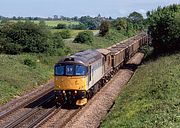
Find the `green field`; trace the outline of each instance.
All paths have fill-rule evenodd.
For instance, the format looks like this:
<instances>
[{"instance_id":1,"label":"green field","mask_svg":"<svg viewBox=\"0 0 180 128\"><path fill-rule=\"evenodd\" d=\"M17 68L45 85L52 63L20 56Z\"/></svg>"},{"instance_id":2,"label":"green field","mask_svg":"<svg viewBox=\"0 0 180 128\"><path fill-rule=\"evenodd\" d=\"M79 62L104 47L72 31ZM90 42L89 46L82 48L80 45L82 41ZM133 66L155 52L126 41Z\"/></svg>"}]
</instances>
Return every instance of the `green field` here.
<instances>
[{"instance_id":1,"label":"green field","mask_svg":"<svg viewBox=\"0 0 180 128\"><path fill-rule=\"evenodd\" d=\"M84 31L86 30L70 30L71 34L71 35L73 38L80 32ZM63 29L50 29L52 33L59 32L63 31ZM96 34L100 31L98 30L88 30L91 31L95 34Z\"/></svg>"},{"instance_id":2,"label":"green field","mask_svg":"<svg viewBox=\"0 0 180 128\"><path fill-rule=\"evenodd\" d=\"M79 24L79 22L71 21L64 21L58 20L56 21L45 21L45 22L47 25L52 27L57 26L57 24L61 23L62 24L70 25L74 24L76 24L74 25Z\"/></svg>"},{"instance_id":3,"label":"green field","mask_svg":"<svg viewBox=\"0 0 180 128\"><path fill-rule=\"evenodd\" d=\"M178 54L167 56L161 57L148 61L141 65L133 77L130 81L122 91L122 92L118 98L115 102L115 104L110 112L100 126L103 128L178 128L180 125L180 60L180 53L176 53Z\"/></svg>"},{"instance_id":4,"label":"green field","mask_svg":"<svg viewBox=\"0 0 180 128\"><path fill-rule=\"evenodd\" d=\"M60 24L59 23L68 25L73 24L79 24L79 22L72 21L68 21L56 20L48 21L46 20L45 22L47 26L54 27L58 25L56 24ZM24 22L26 20L10 20L10 22L16 22L20 21ZM39 23L39 21L37 20L30 20L35 23Z\"/></svg>"}]
</instances>

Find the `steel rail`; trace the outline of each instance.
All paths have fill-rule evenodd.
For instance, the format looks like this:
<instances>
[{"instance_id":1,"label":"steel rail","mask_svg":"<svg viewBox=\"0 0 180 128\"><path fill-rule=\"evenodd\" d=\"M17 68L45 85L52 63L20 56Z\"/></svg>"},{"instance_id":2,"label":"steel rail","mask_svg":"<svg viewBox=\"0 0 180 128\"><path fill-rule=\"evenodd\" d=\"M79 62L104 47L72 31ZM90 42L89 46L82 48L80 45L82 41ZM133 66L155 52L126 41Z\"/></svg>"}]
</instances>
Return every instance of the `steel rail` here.
<instances>
[{"instance_id":1,"label":"steel rail","mask_svg":"<svg viewBox=\"0 0 180 128\"><path fill-rule=\"evenodd\" d=\"M31 110L30 110L24 114L24 115L12 122L6 125L4 128L11 128L15 127L19 124L24 121L37 112L43 109L41 108L43 107L39 107L42 105L49 102L50 101L54 98L54 95L52 95L52 96L42 102L37 105L39 106L37 106Z\"/></svg>"},{"instance_id":2,"label":"steel rail","mask_svg":"<svg viewBox=\"0 0 180 128\"><path fill-rule=\"evenodd\" d=\"M57 113L60 109L60 108L57 109L55 105L54 107L49 110L36 120L29 125L28 128L36 128L43 124L44 123Z\"/></svg>"},{"instance_id":3,"label":"steel rail","mask_svg":"<svg viewBox=\"0 0 180 128\"><path fill-rule=\"evenodd\" d=\"M29 100L28 100L21 104L16 107L14 107L14 108L7 111L5 110L1 112L0 113L0 120L12 113L18 110L19 109L24 107L31 103L32 103L38 99L43 97L45 95L49 93L53 90L53 87L49 88L51 89L46 90L46 91L41 93Z\"/></svg>"}]
</instances>

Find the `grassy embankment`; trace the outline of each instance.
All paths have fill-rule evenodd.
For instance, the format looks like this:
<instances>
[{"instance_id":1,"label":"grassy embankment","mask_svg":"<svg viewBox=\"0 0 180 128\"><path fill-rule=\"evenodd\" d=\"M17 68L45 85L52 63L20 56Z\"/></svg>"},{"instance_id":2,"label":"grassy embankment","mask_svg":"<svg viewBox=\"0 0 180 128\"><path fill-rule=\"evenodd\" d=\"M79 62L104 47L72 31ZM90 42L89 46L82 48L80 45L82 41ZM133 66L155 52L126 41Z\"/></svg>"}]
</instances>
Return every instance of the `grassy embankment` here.
<instances>
[{"instance_id":1,"label":"grassy embankment","mask_svg":"<svg viewBox=\"0 0 180 128\"><path fill-rule=\"evenodd\" d=\"M141 65L134 76L126 86L116 101L114 106L101 125L102 128L148 128L178 128L180 125L180 60L180 53L176 53L178 54L167 56L161 57L155 60L148 61Z\"/></svg>"},{"instance_id":2,"label":"grassy embankment","mask_svg":"<svg viewBox=\"0 0 180 128\"><path fill-rule=\"evenodd\" d=\"M43 54L28 54L12 55L8 55L0 54L0 73L1 71L0 78L0 105L1 105L7 102L13 98L17 96L21 95L27 92L27 90L30 90L39 85L46 82L53 77L53 66L57 61L60 57L58 56L50 56ZM94 49L98 48L107 47L117 42L126 38L128 38L119 33L120 34L113 34L113 36L109 36L112 38L107 37L108 39L103 38L99 37L95 37L94 42L90 45L84 44L72 43L72 40L67 40L65 43L66 47L68 47L71 49L71 53L73 53L77 52L81 50L90 49ZM30 62L28 61L26 60L30 60Z\"/></svg>"},{"instance_id":3,"label":"grassy embankment","mask_svg":"<svg viewBox=\"0 0 180 128\"><path fill-rule=\"evenodd\" d=\"M34 87L39 85L47 81L47 80L52 78L53 74L53 66L54 62L56 62L59 57L57 56L52 56L54 57L44 55L28 54L14 55L10 55L0 54L0 93L0 105L7 102L11 99L19 95L23 94L29 90L33 89Z\"/></svg>"}]
</instances>

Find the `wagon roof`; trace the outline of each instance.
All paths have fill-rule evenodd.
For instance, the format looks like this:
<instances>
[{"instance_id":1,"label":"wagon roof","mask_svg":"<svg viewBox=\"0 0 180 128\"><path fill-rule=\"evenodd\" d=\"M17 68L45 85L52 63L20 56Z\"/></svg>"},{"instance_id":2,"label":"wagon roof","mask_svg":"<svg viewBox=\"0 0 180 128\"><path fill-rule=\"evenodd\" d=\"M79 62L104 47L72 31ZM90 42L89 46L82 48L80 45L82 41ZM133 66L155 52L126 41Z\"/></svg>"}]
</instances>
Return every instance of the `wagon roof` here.
<instances>
[{"instance_id":1,"label":"wagon roof","mask_svg":"<svg viewBox=\"0 0 180 128\"><path fill-rule=\"evenodd\" d=\"M83 64L87 66L92 63L101 58L102 58L102 54L100 52L93 50L88 50L84 51L76 53L73 55L65 57L58 62L59 63L79 63Z\"/></svg>"},{"instance_id":2,"label":"wagon roof","mask_svg":"<svg viewBox=\"0 0 180 128\"><path fill-rule=\"evenodd\" d=\"M116 55L117 54L122 51L117 48L109 48L111 49L107 49L111 51L111 53Z\"/></svg>"},{"instance_id":3,"label":"wagon roof","mask_svg":"<svg viewBox=\"0 0 180 128\"><path fill-rule=\"evenodd\" d=\"M109 54L111 51L107 49L99 49L95 50L105 55Z\"/></svg>"},{"instance_id":4,"label":"wagon roof","mask_svg":"<svg viewBox=\"0 0 180 128\"><path fill-rule=\"evenodd\" d=\"M114 49L118 49L120 51L125 50L126 47L116 46L111 48Z\"/></svg>"}]
</instances>

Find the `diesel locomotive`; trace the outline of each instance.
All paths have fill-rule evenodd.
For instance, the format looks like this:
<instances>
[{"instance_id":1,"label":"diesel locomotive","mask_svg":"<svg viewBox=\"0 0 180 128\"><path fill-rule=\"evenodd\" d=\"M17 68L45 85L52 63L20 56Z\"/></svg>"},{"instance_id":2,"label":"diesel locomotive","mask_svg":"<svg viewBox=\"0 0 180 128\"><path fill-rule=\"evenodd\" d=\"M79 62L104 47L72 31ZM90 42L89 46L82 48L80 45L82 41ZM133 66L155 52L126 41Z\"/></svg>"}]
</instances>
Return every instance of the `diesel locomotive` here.
<instances>
[{"instance_id":1,"label":"diesel locomotive","mask_svg":"<svg viewBox=\"0 0 180 128\"><path fill-rule=\"evenodd\" d=\"M54 67L54 90L57 104L67 103L70 104L75 104L79 106L85 105L88 101L104 84L104 83L108 82L111 78L119 69L125 63L136 53L141 46L147 43L149 39L147 34L146 33L142 33L140 34L106 49L88 50L76 53L76 54L69 56L65 57L57 62Z\"/></svg>"}]
</instances>

